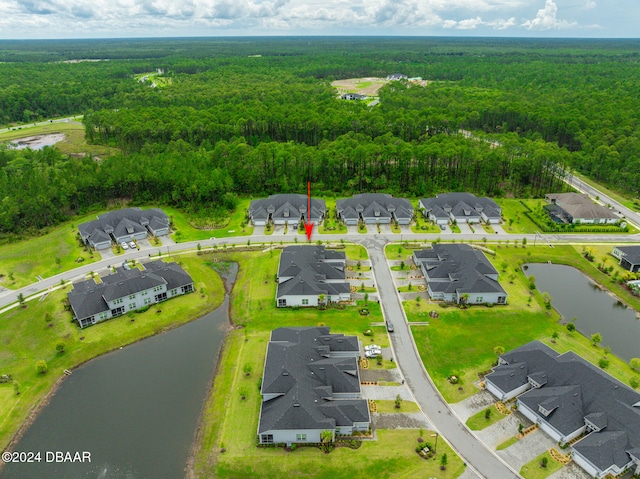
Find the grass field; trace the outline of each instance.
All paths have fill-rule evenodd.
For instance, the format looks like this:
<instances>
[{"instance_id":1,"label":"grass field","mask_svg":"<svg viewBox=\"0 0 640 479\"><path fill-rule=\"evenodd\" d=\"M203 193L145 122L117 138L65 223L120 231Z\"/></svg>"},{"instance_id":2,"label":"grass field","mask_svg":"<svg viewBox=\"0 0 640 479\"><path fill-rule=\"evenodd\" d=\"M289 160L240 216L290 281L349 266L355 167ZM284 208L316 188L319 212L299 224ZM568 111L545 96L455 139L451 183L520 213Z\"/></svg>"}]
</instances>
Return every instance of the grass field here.
<instances>
[{"instance_id":1,"label":"grass field","mask_svg":"<svg viewBox=\"0 0 640 479\"><path fill-rule=\"evenodd\" d=\"M378 413L406 413L419 412L420 410L418 404L412 401L403 400L400 404L400 408L395 408L395 400L375 400L376 405Z\"/></svg>"},{"instance_id":2,"label":"grass field","mask_svg":"<svg viewBox=\"0 0 640 479\"><path fill-rule=\"evenodd\" d=\"M79 329L75 322L71 323L71 314L65 311L61 302L65 297L69 287L50 294L45 301L30 302L26 308L17 308L0 315L0 345L0 371L4 374L10 374L19 383L20 395L16 395L12 384L0 384L0 449L4 448L26 418L34 406L38 404L62 375L64 369L70 369L100 354L197 318L221 304L224 294L222 282L216 273L196 256L185 256L180 258L184 268L192 276L196 290L203 289L205 295L196 293L172 299L141 314L134 313L107 321L83 330ZM48 364L48 373L41 375L36 373L36 362L42 358ZM65 352L61 354L56 351L56 345L60 340L65 344Z\"/></svg>"},{"instance_id":3,"label":"grass field","mask_svg":"<svg viewBox=\"0 0 640 479\"><path fill-rule=\"evenodd\" d=\"M100 255L96 253L92 256L81 246L76 238L78 223L94 219L95 214L82 217L78 217L54 228L41 230L42 235L17 242L0 245L0 275L4 275L0 284L11 289L16 289L27 285L36 282L38 275L44 278L75 268L82 265L100 260ZM83 258L82 263L76 263L77 258ZM13 275L13 281L8 275Z\"/></svg>"},{"instance_id":4,"label":"grass field","mask_svg":"<svg viewBox=\"0 0 640 479\"><path fill-rule=\"evenodd\" d=\"M244 198L239 200L235 210L231 214L227 222L223 225L218 225L214 228L210 227L206 224L206 219L194 220L190 218L185 214L177 209L163 206L160 207L171 217L173 225L174 232L171 236L177 243L190 241L205 240L213 237L218 238L241 236L248 236L253 234L254 227L247 223L246 214L252 199Z\"/></svg>"},{"instance_id":5,"label":"grass field","mask_svg":"<svg viewBox=\"0 0 640 479\"><path fill-rule=\"evenodd\" d=\"M427 321L429 326L413 326L412 331L421 357L432 378L447 401L457 402L479 391L472 383L478 379L477 373L488 370L496 360L493 347L502 346L507 351L533 340L541 340L559 352L571 350L596 365L605 353L602 347L593 347L589 339L577 332L570 333L558 322L559 316L554 310L547 311L542 304L542 296L537 290L530 296L526 278L518 267L525 262L548 262L568 264L577 267L600 283L610 287L617 294L625 291L617 285L611 283L610 279L580 255L576 247L565 245L552 248L542 246L522 248L506 247L498 248L496 257L489 257L500 272L505 261L507 274L514 270L513 284L504 279L505 273L501 273L501 283L509 294L507 306L473 306L464 310L455 307L443 307L439 304L411 301L403 303L409 321ZM628 364L615 356L608 354L610 362L607 372L629 385L633 377L640 381L640 374L633 372ZM638 309L638 299L620 295L624 300L631 299L630 304ZM453 386L446 379L452 375L459 377L459 383ZM436 319L430 318L428 313L433 310L441 315ZM554 332L558 333L558 340L551 340Z\"/></svg>"},{"instance_id":6,"label":"grass field","mask_svg":"<svg viewBox=\"0 0 640 479\"><path fill-rule=\"evenodd\" d=\"M504 418L505 416L498 411L494 406L490 406L490 407L479 412L473 415L467 419L466 424L470 429L476 431L481 430L494 424ZM488 419L486 416L486 411L490 411L490 415Z\"/></svg>"},{"instance_id":7,"label":"grass field","mask_svg":"<svg viewBox=\"0 0 640 479\"><path fill-rule=\"evenodd\" d=\"M358 451L339 447L330 454L324 454L315 448L299 448L293 452L286 452L278 448L256 448L255 444L260 405L260 393L258 387L271 330L281 326L330 326L333 332L358 335L365 344L374 343L386 347L390 342L383 326L371 327L371 323L383 321L378 303L369 303L370 316L360 316L357 307L349 307L345 310L330 309L323 311L312 308L293 309L275 307L275 277L280 251L272 253L214 253L221 260L237 261L240 266L231 308L231 315L235 323L244 327L230 333L225 343L221 365L238 365L234 367L219 368L212 394L205 407L195 469L197 477L244 478L278 478L292 475L311 478L336 478L375 474L382 477L405 477L430 471L438 477L457 477L465 467L450 449L446 449L450 465L445 473L436 472L439 462L426 462L418 457L414 450L417 436L416 431L378 431L378 441L366 441ZM403 410L412 410L417 406L403 401ZM249 377L242 373L245 365L249 365L252 372ZM373 336L366 337L362 334L365 329L372 329ZM389 362L381 367L397 367ZM344 462L348 460L350 468L344 469Z\"/></svg>"},{"instance_id":8,"label":"grass field","mask_svg":"<svg viewBox=\"0 0 640 479\"><path fill-rule=\"evenodd\" d=\"M499 198L494 200L501 207L504 220L502 224L503 229L508 233L521 234L534 234L539 228L524 214L527 210L518 199L504 198ZM540 205L545 204L544 200L523 200L532 210Z\"/></svg>"},{"instance_id":9,"label":"grass field","mask_svg":"<svg viewBox=\"0 0 640 479\"><path fill-rule=\"evenodd\" d=\"M526 479L543 479L549 476L563 467L561 463L552 458L548 452L545 452L523 466L520 470L520 474ZM540 465L543 458L547 458L547 464L545 468Z\"/></svg>"},{"instance_id":10,"label":"grass field","mask_svg":"<svg viewBox=\"0 0 640 479\"><path fill-rule=\"evenodd\" d=\"M30 126L26 125L14 130L8 132L0 133L0 143L7 141L39 135L58 133L64 133L67 137L62 141L54 145L58 149L63 153L80 155L89 154L95 156L108 156L117 153L119 150L115 148L99 145L88 145L85 139L84 126L79 122L59 123L53 123L37 126Z\"/></svg>"}]
</instances>

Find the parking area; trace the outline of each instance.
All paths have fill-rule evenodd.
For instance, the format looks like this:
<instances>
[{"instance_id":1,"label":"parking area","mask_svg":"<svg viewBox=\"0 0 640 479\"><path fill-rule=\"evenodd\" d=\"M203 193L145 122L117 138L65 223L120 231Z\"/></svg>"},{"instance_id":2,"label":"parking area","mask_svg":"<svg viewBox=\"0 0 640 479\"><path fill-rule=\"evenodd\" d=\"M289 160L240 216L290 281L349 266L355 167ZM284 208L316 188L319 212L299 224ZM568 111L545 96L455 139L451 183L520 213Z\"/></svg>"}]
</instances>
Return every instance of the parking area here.
<instances>
[{"instance_id":1,"label":"parking area","mask_svg":"<svg viewBox=\"0 0 640 479\"><path fill-rule=\"evenodd\" d=\"M468 224L466 223L460 222L462 223L458 223L457 225L460 230L462 234L473 234Z\"/></svg>"}]
</instances>

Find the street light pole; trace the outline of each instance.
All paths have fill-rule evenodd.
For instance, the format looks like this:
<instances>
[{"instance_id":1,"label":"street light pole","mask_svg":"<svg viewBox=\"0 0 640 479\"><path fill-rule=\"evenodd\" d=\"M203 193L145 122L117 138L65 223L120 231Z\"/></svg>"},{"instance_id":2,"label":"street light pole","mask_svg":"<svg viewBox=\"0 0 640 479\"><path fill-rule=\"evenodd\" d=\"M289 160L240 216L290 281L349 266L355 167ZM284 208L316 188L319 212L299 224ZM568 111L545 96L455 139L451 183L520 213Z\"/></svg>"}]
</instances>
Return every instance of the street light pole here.
<instances>
[{"instance_id":1,"label":"street light pole","mask_svg":"<svg viewBox=\"0 0 640 479\"><path fill-rule=\"evenodd\" d=\"M436 440L435 439L434 454L435 456L437 453L437 445L439 433L437 432L434 434L430 436L433 437L435 436Z\"/></svg>"}]
</instances>

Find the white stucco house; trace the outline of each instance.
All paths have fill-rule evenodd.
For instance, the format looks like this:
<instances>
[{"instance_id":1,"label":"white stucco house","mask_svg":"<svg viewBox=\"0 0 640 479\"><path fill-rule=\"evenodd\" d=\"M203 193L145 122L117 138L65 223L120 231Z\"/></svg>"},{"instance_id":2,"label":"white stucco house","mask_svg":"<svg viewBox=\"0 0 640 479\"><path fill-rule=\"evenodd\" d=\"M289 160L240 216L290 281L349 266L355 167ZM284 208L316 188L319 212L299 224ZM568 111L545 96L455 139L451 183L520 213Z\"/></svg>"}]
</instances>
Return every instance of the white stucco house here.
<instances>
[{"instance_id":1,"label":"white stucco house","mask_svg":"<svg viewBox=\"0 0 640 479\"><path fill-rule=\"evenodd\" d=\"M498 281L498 272L482 252L464 244L433 244L431 249L415 250L413 256L414 262L423 272L427 285L427 290L431 299L457 303L464 301L468 304L507 304L507 293Z\"/></svg>"},{"instance_id":2,"label":"white stucco house","mask_svg":"<svg viewBox=\"0 0 640 479\"><path fill-rule=\"evenodd\" d=\"M491 199L483 197L477 197L473 194L462 192L439 194L432 198L424 198L419 201L419 208L427 219L439 225L445 225L450 222L474 224L482 222L489 224L497 224L501 222L502 214L501 208Z\"/></svg>"},{"instance_id":3,"label":"white stucco house","mask_svg":"<svg viewBox=\"0 0 640 479\"><path fill-rule=\"evenodd\" d=\"M329 431L334 435L350 435L355 431L368 431L372 425L367 401L361 398L360 381L357 362L360 348L357 337L331 333L329 327L292 327L273 330L268 344L261 387L262 401L257 435L259 444L290 444L320 443L322 431Z\"/></svg>"},{"instance_id":4,"label":"white stucco house","mask_svg":"<svg viewBox=\"0 0 640 479\"><path fill-rule=\"evenodd\" d=\"M317 306L322 302L332 302L349 301L351 297L350 285L345 279L346 256L344 252L327 249L323 246L288 246L283 249L280 259L277 277L278 283L276 294L276 307L286 307L297 306L302 307Z\"/></svg>"},{"instance_id":5,"label":"white stucco house","mask_svg":"<svg viewBox=\"0 0 640 479\"><path fill-rule=\"evenodd\" d=\"M499 399L506 400L517 397L518 411L535 423L555 441L563 445L577 439L570 447L572 459L592 477L601 478L610 474L615 477L629 469L640 474L640 394L572 352L560 354L537 340L502 355L497 366L485 377L486 389Z\"/></svg>"}]
</instances>

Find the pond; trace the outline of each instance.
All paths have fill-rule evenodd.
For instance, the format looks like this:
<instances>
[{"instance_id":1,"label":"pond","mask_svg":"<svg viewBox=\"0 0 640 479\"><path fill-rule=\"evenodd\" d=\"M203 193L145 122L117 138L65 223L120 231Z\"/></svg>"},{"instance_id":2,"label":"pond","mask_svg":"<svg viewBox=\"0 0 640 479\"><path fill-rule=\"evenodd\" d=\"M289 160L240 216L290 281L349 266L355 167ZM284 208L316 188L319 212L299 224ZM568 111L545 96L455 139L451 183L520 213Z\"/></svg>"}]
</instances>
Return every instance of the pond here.
<instances>
[{"instance_id":1,"label":"pond","mask_svg":"<svg viewBox=\"0 0 640 479\"><path fill-rule=\"evenodd\" d=\"M187 461L224 337L229 327L227 295L219 308L197 320L163 334L152 337L97 358L78 368L67 378L21 439L13 451L41 451L41 462L26 464L9 463L0 474L1 479L41 479L45 478L94 479L178 479L184 477ZM64 463L46 462L48 452L90 452L91 463ZM233 282L238 268L235 264L227 279Z\"/></svg>"},{"instance_id":2,"label":"pond","mask_svg":"<svg viewBox=\"0 0 640 479\"><path fill-rule=\"evenodd\" d=\"M575 317L576 329L589 338L595 333L600 333L602 337L601 347L609 346L613 353L627 361L634 357L640 356L640 321L637 317L637 313L611 296L608 292L603 290L580 271L570 266L550 264L528 264L525 272L527 276L535 275L538 290L551 294L553 307L563 316L564 321L569 321Z\"/></svg>"},{"instance_id":3,"label":"pond","mask_svg":"<svg viewBox=\"0 0 640 479\"><path fill-rule=\"evenodd\" d=\"M19 150L29 148L33 150L40 150L47 146L52 146L66 138L66 135L62 133L53 133L55 134L38 135L12 140L9 144L9 148Z\"/></svg>"}]
</instances>

